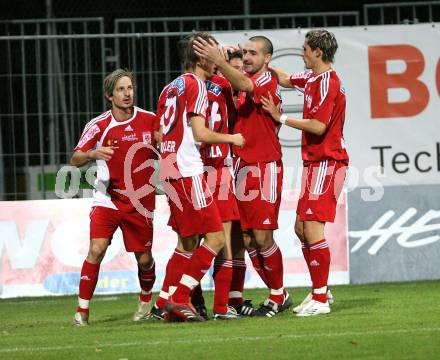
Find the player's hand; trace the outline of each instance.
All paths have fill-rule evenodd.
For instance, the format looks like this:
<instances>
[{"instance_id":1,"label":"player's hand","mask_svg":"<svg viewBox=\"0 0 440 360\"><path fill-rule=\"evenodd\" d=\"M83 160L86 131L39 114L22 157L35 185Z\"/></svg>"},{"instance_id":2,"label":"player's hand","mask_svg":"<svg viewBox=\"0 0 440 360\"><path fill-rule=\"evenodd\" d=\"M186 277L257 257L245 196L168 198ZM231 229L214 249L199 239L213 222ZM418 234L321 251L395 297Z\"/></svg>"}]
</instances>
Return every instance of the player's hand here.
<instances>
[{"instance_id":1,"label":"player's hand","mask_svg":"<svg viewBox=\"0 0 440 360\"><path fill-rule=\"evenodd\" d=\"M222 49L220 49L218 45L211 39L207 41L197 36L193 43L193 48L195 53L199 56L213 62L217 65L223 61L226 61L225 56Z\"/></svg>"},{"instance_id":2,"label":"player's hand","mask_svg":"<svg viewBox=\"0 0 440 360\"><path fill-rule=\"evenodd\" d=\"M241 148L243 148L245 144L245 139L240 132L236 134L232 135L233 139L233 143L232 144Z\"/></svg>"},{"instance_id":3,"label":"player's hand","mask_svg":"<svg viewBox=\"0 0 440 360\"><path fill-rule=\"evenodd\" d=\"M89 158L99 160L103 160L107 161L111 159L113 154L114 154L114 149L118 148L113 146L109 146L107 147L102 147L89 151L88 154Z\"/></svg>"},{"instance_id":4,"label":"player's hand","mask_svg":"<svg viewBox=\"0 0 440 360\"><path fill-rule=\"evenodd\" d=\"M278 107L274 102L271 94L268 91L268 96L266 97L262 96L261 95L260 100L263 106L263 109L271 115L275 121L279 122L280 120L281 113Z\"/></svg>"}]
</instances>

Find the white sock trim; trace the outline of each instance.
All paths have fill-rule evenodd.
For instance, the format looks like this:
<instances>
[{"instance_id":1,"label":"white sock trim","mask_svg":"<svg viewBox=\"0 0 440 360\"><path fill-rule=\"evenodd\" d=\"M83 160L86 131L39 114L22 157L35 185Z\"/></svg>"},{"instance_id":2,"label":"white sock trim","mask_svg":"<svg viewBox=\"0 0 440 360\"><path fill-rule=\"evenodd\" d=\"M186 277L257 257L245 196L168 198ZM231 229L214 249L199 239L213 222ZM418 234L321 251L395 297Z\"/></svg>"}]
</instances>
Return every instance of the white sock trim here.
<instances>
[{"instance_id":1,"label":"white sock trim","mask_svg":"<svg viewBox=\"0 0 440 360\"><path fill-rule=\"evenodd\" d=\"M186 274L184 274L181 279L179 283L187 287L191 290L196 287L199 283L199 281L198 281L192 277Z\"/></svg>"},{"instance_id":2,"label":"white sock trim","mask_svg":"<svg viewBox=\"0 0 440 360\"><path fill-rule=\"evenodd\" d=\"M88 309L89 307L90 300L86 300L79 297L78 298L78 306L83 309Z\"/></svg>"},{"instance_id":3,"label":"white sock trim","mask_svg":"<svg viewBox=\"0 0 440 360\"><path fill-rule=\"evenodd\" d=\"M313 293L316 294L326 294L327 292L327 286L324 286L324 287L313 289Z\"/></svg>"},{"instance_id":4,"label":"white sock trim","mask_svg":"<svg viewBox=\"0 0 440 360\"><path fill-rule=\"evenodd\" d=\"M283 295L284 291L284 287L283 287L279 289L270 289L270 294L273 295Z\"/></svg>"},{"instance_id":5,"label":"white sock trim","mask_svg":"<svg viewBox=\"0 0 440 360\"><path fill-rule=\"evenodd\" d=\"M242 297L242 292L236 291L230 291L229 294L229 299L243 298Z\"/></svg>"}]
</instances>

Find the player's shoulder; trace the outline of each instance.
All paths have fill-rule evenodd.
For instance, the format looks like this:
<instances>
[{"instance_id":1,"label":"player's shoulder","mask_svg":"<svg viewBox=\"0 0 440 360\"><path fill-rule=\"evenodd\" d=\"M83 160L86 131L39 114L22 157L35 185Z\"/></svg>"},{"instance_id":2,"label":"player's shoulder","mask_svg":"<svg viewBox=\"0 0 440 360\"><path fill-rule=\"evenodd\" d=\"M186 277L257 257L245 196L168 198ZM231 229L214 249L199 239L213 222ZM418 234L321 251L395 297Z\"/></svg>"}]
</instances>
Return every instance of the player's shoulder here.
<instances>
[{"instance_id":1,"label":"player's shoulder","mask_svg":"<svg viewBox=\"0 0 440 360\"><path fill-rule=\"evenodd\" d=\"M272 83L278 83L277 80L276 76L273 76L272 72L268 71L265 72L261 74L253 76L253 80L256 85L261 87L262 86Z\"/></svg>"},{"instance_id":2,"label":"player's shoulder","mask_svg":"<svg viewBox=\"0 0 440 360\"><path fill-rule=\"evenodd\" d=\"M110 120L111 122L112 115L110 110L107 111L93 118L86 124L85 129L86 130L94 126L102 127L107 125Z\"/></svg>"},{"instance_id":3,"label":"player's shoulder","mask_svg":"<svg viewBox=\"0 0 440 360\"><path fill-rule=\"evenodd\" d=\"M171 82L168 88L168 91L172 91L177 93L178 96L182 95L189 88L194 88L194 87L198 88L202 91L205 87L204 82L198 78L195 74L191 73L184 73L175 79Z\"/></svg>"},{"instance_id":4,"label":"player's shoulder","mask_svg":"<svg viewBox=\"0 0 440 360\"><path fill-rule=\"evenodd\" d=\"M169 84L165 85L162 90L159 96L159 99L165 96L166 95L169 88L171 84L170 82Z\"/></svg>"},{"instance_id":5,"label":"player's shoulder","mask_svg":"<svg viewBox=\"0 0 440 360\"><path fill-rule=\"evenodd\" d=\"M217 97L224 93L224 91L230 87L229 81L220 76L213 76L211 77L205 81L206 89L208 93L209 94L207 95L212 94Z\"/></svg>"},{"instance_id":6,"label":"player's shoulder","mask_svg":"<svg viewBox=\"0 0 440 360\"><path fill-rule=\"evenodd\" d=\"M206 81L208 81L212 82L222 87L223 88L230 87L230 83L227 79L222 76L216 75L213 76Z\"/></svg>"},{"instance_id":7,"label":"player's shoulder","mask_svg":"<svg viewBox=\"0 0 440 360\"><path fill-rule=\"evenodd\" d=\"M135 107L137 106L133 107L135 108L138 117L147 118L152 118L156 117L156 114L153 112L148 111L139 107Z\"/></svg>"},{"instance_id":8,"label":"player's shoulder","mask_svg":"<svg viewBox=\"0 0 440 360\"><path fill-rule=\"evenodd\" d=\"M323 73L321 81L321 83L327 84L328 87L332 87L340 88L341 86L341 81L336 72L332 69L330 69L330 70L324 73Z\"/></svg>"}]
</instances>

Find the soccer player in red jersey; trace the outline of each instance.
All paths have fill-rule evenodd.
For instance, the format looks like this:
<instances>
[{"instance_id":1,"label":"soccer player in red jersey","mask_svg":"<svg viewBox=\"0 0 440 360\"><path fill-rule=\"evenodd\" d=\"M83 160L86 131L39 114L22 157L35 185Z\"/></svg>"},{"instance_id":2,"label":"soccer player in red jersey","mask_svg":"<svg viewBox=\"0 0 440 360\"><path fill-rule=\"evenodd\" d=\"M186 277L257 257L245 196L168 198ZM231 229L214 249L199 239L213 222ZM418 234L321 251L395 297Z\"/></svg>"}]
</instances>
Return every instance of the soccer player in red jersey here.
<instances>
[{"instance_id":1,"label":"soccer player in red jersey","mask_svg":"<svg viewBox=\"0 0 440 360\"><path fill-rule=\"evenodd\" d=\"M223 134L212 131L205 126L208 104L207 90L204 81L214 74L215 64L195 55L192 45L195 37L199 36L206 39L214 39L207 33L199 33L185 38L181 43L181 56L185 73L177 78L165 88L159 101L158 114L161 118L162 139L161 146L160 176L169 202L171 214L169 224L179 236L177 249L168 262L166 276L164 281L169 287L168 299L164 305L169 317L176 316L187 321L204 321L189 301L190 294L210 267L212 261L223 248L225 241L222 219L215 200L209 190L204 172L203 162L200 153L200 143L211 144L231 144L241 147L245 144L242 134ZM202 245L198 247L200 234L205 234L205 239ZM171 286L178 279L175 291L171 294ZM217 309L224 316L228 309Z\"/></svg>"},{"instance_id":2,"label":"soccer player in red jersey","mask_svg":"<svg viewBox=\"0 0 440 360\"><path fill-rule=\"evenodd\" d=\"M233 266L231 237L232 221L239 220L239 213L234 192L232 155L229 144L202 144L201 153L207 175L208 184L218 207L223 224L225 236L225 245L214 261L214 269L213 276L215 289L214 298L214 319L228 320L237 318L237 313L234 307L228 307L228 303L233 271ZM228 134L236 118L236 112L231 85L224 77L215 75L205 80L208 96L207 127L213 131L219 133Z\"/></svg>"},{"instance_id":3,"label":"soccer player in red jersey","mask_svg":"<svg viewBox=\"0 0 440 360\"><path fill-rule=\"evenodd\" d=\"M283 286L283 266L281 252L273 238L273 231L278 228L278 216L281 197L282 175L281 147L278 136L279 123L275 122L270 115L263 110L260 97L270 92L278 106L281 101L277 80L268 69L268 65L271 59L273 51L273 46L270 40L263 36L257 36L249 38L242 48L245 74L232 67L215 43L199 39L194 44L196 53L200 56L214 62L223 75L229 80L233 88L240 91L238 101L238 119L233 132L241 132L246 139L246 147L242 149L233 149L240 158L238 166L237 187L237 197L240 214L240 219L243 230L250 231L256 250L248 252L255 268L270 290L269 298L254 312L254 316L264 316L271 317L288 308L293 303Z\"/></svg>"},{"instance_id":4,"label":"soccer player in red jersey","mask_svg":"<svg viewBox=\"0 0 440 360\"><path fill-rule=\"evenodd\" d=\"M133 317L134 321L144 320L148 318L151 308L151 292L155 279L155 266L151 251L153 235L153 213L155 206L155 189L153 181L153 160L157 158L155 150L155 134L159 129L159 123L155 114L134 106L135 85L132 73L118 68L104 79L105 97L111 109L92 120L86 125L71 160L73 166L82 166L96 159L97 167L97 176L93 193L94 198L90 218L90 245L87 257L82 266L79 289L78 307L74 317L74 325L88 325L89 311L89 303L92 297L97 283L100 265L113 236L118 227L122 230L125 247L128 252L134 252L138 263L138 275L141 288L138 308ZM134 171L146 161L151 161L150 165L139 171Z\"/></svg>"},{"instance_id":5,"label":"soccer player in red jersey","mask_svg":"<svg viewBox=\"0 0 440 360\"><path fill-rule=\"evenodd\" d=\"M313 290L300 305L293 309L300 316L310 316L330 313L329 301L332 297L327 288L330 262L330 249L324 237L325 222L334 222L337 201L343 186L349 159L344 143L343 130L345 119L346 100L345 91L338 76L331 66L338 46L333 34L325 30L312 30L306 33L302 54L305 65L309 70L291 75L280 69L272 69L277 75L282 86L296 88L304 93L303 119L298 119L281 114L270 93L261 98L264 107L273 117L277 121L287 126L302 130L302 156L304 163L301 194L298 204L295 231L302 244L303 252L312 280Z\"/></svg>"}]
</instances>

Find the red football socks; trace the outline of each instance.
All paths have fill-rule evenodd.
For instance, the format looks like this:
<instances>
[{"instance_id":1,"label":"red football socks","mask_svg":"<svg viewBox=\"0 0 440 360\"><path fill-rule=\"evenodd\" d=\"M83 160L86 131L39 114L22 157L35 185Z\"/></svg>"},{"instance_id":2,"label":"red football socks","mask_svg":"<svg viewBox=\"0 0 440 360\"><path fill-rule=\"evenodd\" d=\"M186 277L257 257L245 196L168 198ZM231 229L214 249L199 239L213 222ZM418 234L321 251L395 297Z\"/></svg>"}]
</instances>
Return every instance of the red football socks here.
<instances>
[{"instance_id":1,"label":"red football socks","mask_svg":"<svg viewBox=\"0 0 440 360\"><path fill-rule=\"evenodd\" d=\"M240 305L244 302L243 297L243 292L245 280L246 264L244 259L232 259L232 276L229 293L229 305L234 306Z\"/></svg>"},{"instance_id":2,"label":"red football socks","mask_svg":"<svg viewBox=\"0 0 440 360\"><path fill-rule=\"evenodd\" d=\"M271 290L269 298L270 299L278 304L282 304L284 300L283 275L283 268L282 255L280 249L275 242L271 247L264 251L260 252L264 262L264 267L268 284L268 286Z\"/></svg>"},{"instance_id":3,"label":"red football socks","mask_svg":"<svg viewBox=\"0 0 440 360\"><path fill-rule=\"evenodd\" d=\"M312 293L313 299L324 303L327 301L326 296L328 278L329 274L330 260L330 252L329 247L327 242L323 239L313 244L309 245L310 252L309 255L309 263L310 273L312 281L313 287L313 291Z\"/></svg>"},{"instance_id":4,"label":"red football socks","mask_svg":"<svg viewBox=\"0 0 440 360\"><path fill-rule=\"evenodd\" d=\"M232 277L232 260L216 259L214 263L214 269L213 276L215 289L214 296L214 304L213 309L215 313L226 314L229 297L229 294Z\"/></svg>"},{"instance_id":5,"label":"red football socks","mask_svg":"<svg viewBox=\"0 0 440 360\"><path fill-rule=\"evenodd\" d=\"M194 252L191 261L183 275L177 288L175 292L172 296L173 301L180 303L189 303L189 296L192 289L197 286L202 278L210 268L212 261L217 254L214 250L210 249L207 245L203 244Z\"/></svg>"}]
</instances>

